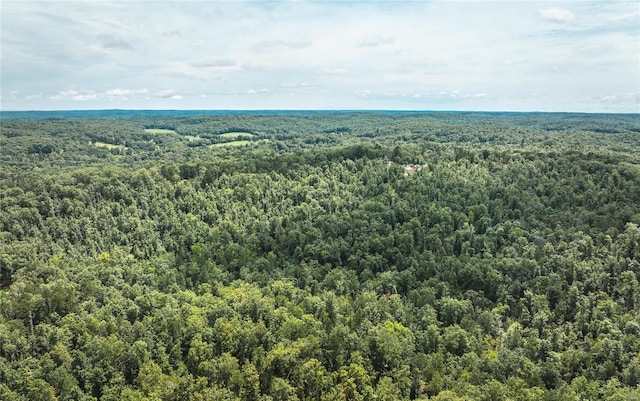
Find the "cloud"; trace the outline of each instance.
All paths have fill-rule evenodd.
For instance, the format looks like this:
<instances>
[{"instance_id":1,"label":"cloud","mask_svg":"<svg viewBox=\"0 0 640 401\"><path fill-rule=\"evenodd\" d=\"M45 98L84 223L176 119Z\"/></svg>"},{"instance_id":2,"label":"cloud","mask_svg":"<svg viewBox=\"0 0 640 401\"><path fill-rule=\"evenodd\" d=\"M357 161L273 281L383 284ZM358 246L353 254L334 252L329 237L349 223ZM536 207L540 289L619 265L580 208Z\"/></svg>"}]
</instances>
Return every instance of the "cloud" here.
<instances>
[{"instance_id":1,"label":"cloud","mask_svg":"<svg viewBox=\"0 0 640 401\"><path fill-rule=\"evenodd\" d=\"M91 94L80 95L76 95L71 97L71 100L77 101L81 101L96 100L97 98L97 94L93 93L89 93Z\"/></svg>"},{"instance_id":2,"label":"cloud","mask_svg":"<svg viewBox=\"0 0 640 401\"><path fill-rule=\"evenodd\" d=\"M320 73L324 75L345 75L349 73L349 70L346 68L324 68Z\"/></svg>"},{"instance_id":3,"label":"cloud","mask_svg":"<svg viewBox=\"0 0 640 401\"><path fill-rule=\"evenodd\" d=\"M403 62L394 64L392 68L394 72L404 75L411 74L433 75L442 74L450 74L456 72L457 68L455 68L448 63L443 61L430 61L424 62Z\"/></svg>"},{"instance_id":4,"label":"cloud","mask_svg":"<svg viewBox=\"0 0 640 401\"><path fill-rule=\"evenodd\" d=\"M266 41L261 41L253 45L251 48L252 51L258 53L265 53L285 49L293 49L297 50L306 48L311 46L311 42L307 41L291 40L268 40Z\"/></svg>"},{"instance_id":5,"label":"cloud","mask_svg":"<svg viewBox=\"0 0 640 401\"><path fill-rule=\"evenodd\" d=\"M539 13L541 18L546 21L559 24L566 24L571 22L575 19L575 15L570 11L566 9L555 7L540 10Z\"/></svg>"},{"instance_id":6,"label":"cloud","mask_svg":"<svg viewBox=\"0 0 640 401\"><path fill-rule=\"evenodd\" d=\"M609 103L624 103L635 104L636 110L640 111L640 92L636 93L629 93L613 95L608 95L600 97L599 100Z\"/></svg>"},{"instance_id":7,"label":"cloud","mask_svg":"<svg viewBox=\"0 0 640 401\"><path fill-rule=\"evenodd\" d=\"M173 78L183 79L190 80L205 81L205 79L197 73L187 69L182 70L164 70L156 73L155 75Z\"/></svg>"},{"instance_id":8,"label":"cloud","mask_svg":"<svg viewBox=\"0 0 640 401\"><path fill-rule=\"evenodd\" d=\"M51 100L58 101L68 100L77 101L81 101L94 100L98 98L98 94L93 91L88 90L78 91L74 89L70 89L65 91L61 91L54 95L47 97ZM32 100L41 98L41 95L31 95L26 97L27 100Z\"/></svg>"},{"instance_id":9,"label":"cloud","mask_svg":"<svg viewBox=\"0 0 640 401\"><path fill-rule=\"evenodd\" d=\"M79 94L76 90L70 89L71 90L61 91L59 92L55 95L49 96L49 99L54 100L61 100L66 98L70 98Z\"/></svg>"},{"instance_id":10,"label":"cloud","mask_svg":"<svg viewBox=\"0 0 640 401\"><path fill-rule=\"evenodd\" d=\"M232 59L220 59L216 60L213 60L201 62L195 62L190 65L196 68L224 68L237 67L238 63Z\"/></svg>"},{"instance_id":11,"label":"cloud","mask_svg":"<svg viewBox=\"0 0 640 401\"><path fill-rule=\"evenodd\" d=\"M172 31L168 31L162 32L162 36L169 37L173 37L182 38L183 36L181 32L182 31L176 30L170 30Z\"/></svg>"},{"instance_id":12,"label":"cloud","mask_svg":"<svg viewBox=\"0 0 640 401\"><path fill-rule=\"evenodd\" d=\"M285 88L289 89L296 88L316 88L320 86L321 85L315 82L310 82L302 81L304 82L288 83L283 83L279 85L277 85L281 88Z\"/></svg>"},{"instance_id":13,"label":"cloud","mask_svg":"<svg viewBox=\"0 0 640 401\"><path fill-rule=\"evenodd\" d=\"M182 98L177 94L175 90L171 89L166 89L168 90L162 90L154 93L150 95L151 97L160 98L172 98L172 99L177 97Z\"/></svg>"},{"instance_id":14,"label":"cloud","mask_svg":"<svg viewBox=\"0 0 640 401\"><path fill-rule=\"evenodd\" d=\"M132 96L143 96L148 94L150 92L146 89L122 89L116 88L118 89L110 89L105 92L106 97L110 99L126 99Z\"/></svg>"},{"instance_id":15,"label":"cloud","mask_svg":"<svg viewBox=\"0 0 640 401\"><path fill-rule=\"evenodd\" d=\"M91 90L82 90L71 89L67 90L61 91L54 95L48 96L49 100L60 101L66 100L79 101L84 101L105 99L112 100L127 100L132 97L140 97L148 95L149 91L146 89L110 89L103 92L98 92ZM25 100L35 100L43 98L44 94L40 93L41 94L33 94L25 97Z\"/></svg>"},{"instance_id":16,"label":"cloud","mask_svg":"<svg viewBox=\"0 0 640 401\"><path fill-rule=\"evenodd\" d=\"M0 92L2 109L108 108L162 108L178 106L188 108L314 108L463 109L467 108L569 111L639 111L637 98L623 95L640 87L640 54L638 46L640 10L634 2L584 0L573 2L524 1L512 2L407 1L287 2L157 2L105 0L97 2L49 2L12 1L2 2ZM258 95L263 88L270 88L265 96ZM526 95L533 92L539 93L536 99Z\"/></svg>"},{"instance_id":17,"label":"cloud","mask_svg":"<svg viewBox=\"0 0 640 401\"><path fill-rule=\"evenodd\" d=\"M37 94L31 94L26 96L25 99L25 100L29 101L41 99L44 97L43 93L39 93Z\"/></svg>"},{"instance_id":18,"label":"cloud","mask_svg":"<svg viewBox=\"0 0 640 401\"><path fill-rule=\"evenodd\" d=\"M105 42L103 42L102 46L106 49L113 49L128 50L132 50L134 49L132 45L125 41L121 39L112 39Z\"/></svg>"},{"instance_id":19,"label":"cloud","mask_svg":"<svg viewBox=\"0 0 640 401\"><path fill-rule=\"evenodd\" d=\"M395 39L391 37L370 36L360 39L356 44L357 47L377 47L394 44Z\"/></svg>"},{"instance_id":20,"label":"cloud","mask_svg":"<svg viewBox=\"0 0 640 401\"><path fill-rule=\"evenodd\" d=\"M262 94L270 92L268 91L270 90L266 88L258 89L252 89L254 88L247 90L246 94Z\"/></svg>"}]
</instances>

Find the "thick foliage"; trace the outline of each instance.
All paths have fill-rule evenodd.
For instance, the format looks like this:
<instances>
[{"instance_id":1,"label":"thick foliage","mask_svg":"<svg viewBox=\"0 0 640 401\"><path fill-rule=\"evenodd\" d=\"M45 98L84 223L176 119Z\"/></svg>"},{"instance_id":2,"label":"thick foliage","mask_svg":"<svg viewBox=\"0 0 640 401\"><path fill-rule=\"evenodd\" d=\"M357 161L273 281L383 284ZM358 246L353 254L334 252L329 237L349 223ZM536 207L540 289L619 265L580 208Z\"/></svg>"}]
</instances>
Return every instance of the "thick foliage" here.
<instances>
[{"instance_id":1,"label":"thick foliage","mask_svg":"<svg viewBox=\"0 0 640 401\"><path fill-rule=\"evenodd\" d=\"M113 121L96 141L105 142L120 134L127 151L98 149L73 131L105 126L107 121L2 121L3 161L0 189L0 398L10 400L403 400L521 400L638 399L640 379L640 168L636 144L638 121L628 117L622 125L593 117L582 120L535 116L339 115L286 117L242 116ZM191 147L180 136L234 131L252 130L256 146L234 150ZM146 128L174 129L147 150L137 142Z\"/></svg>"}]
</instances>

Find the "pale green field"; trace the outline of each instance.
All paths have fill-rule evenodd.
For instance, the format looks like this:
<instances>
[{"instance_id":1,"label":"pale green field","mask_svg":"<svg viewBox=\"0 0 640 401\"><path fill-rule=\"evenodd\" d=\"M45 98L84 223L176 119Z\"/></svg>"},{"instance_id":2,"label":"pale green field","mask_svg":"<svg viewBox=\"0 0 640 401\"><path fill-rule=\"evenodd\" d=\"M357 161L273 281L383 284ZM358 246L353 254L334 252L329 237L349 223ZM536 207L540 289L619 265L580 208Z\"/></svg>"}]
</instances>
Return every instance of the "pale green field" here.
<instances>
[{"instance_id":1,"label":"pale green field","mask_svg":"<svg viewBox=\"0 0 640 401\"><path fill-rule=\"evenodd\" d=\"M167 129L145 129L145 132L153 134L173 134L177 133L173 130Z\"/></svg>"},{"instance_id":2,"label":"pale green field","mask_svg":"<svg viewBox=\"0 0 640 401\"><path fill-rule=\"evenodd\" d=\"M255 136L254 134L247 132L227 132L229 133L220 134L219 136L223 138L230 138L247 137L251 137Z\"/></svg>"},{"instance_id":3,"label":"pale green field","mask_svg":"<svg viewBox=\"0 0 640 401\"><path fill-rule=\"evenodd\" d=\"M202 139L199 137L201 136L186 135L183 136L190 142L191 142Z\"/></svg>"},{"instance_id":4,"label":"pale green field","mask_svg":"<svg viewBox=\"0 0 640 401\"><path fill-rule=\"evenodd\" d=\"M245 140L240 140L238 141L234 141L209 145L210 148L231 147L244 146L249 144L252 142Z\"/></svg>"},{"instance_id":5,"label":"pale green field","mask_svg":"<svg viewBox=\"0 0 640 401\"><path fill-rule=\"evenodd\" d=\"M221 143L216 144L208 145L209 148L233 147L236 147L248 145L255 145L263 143L268 143L270 139L261 139L263 140L256 141L240 140Z\"/></svg>"},{"instance_id":6,"label":"pale green field","mask_svg":"<svg viewBox=\"0 0 640 401\"><path fill-rule=\"evenodd\" d=\"M105 148L109 150L116 149L125 150L128 148L123 145L117 145L101 142L95 142L94 146L95 145L97 147Z\"/></svg>"}]
</instances>

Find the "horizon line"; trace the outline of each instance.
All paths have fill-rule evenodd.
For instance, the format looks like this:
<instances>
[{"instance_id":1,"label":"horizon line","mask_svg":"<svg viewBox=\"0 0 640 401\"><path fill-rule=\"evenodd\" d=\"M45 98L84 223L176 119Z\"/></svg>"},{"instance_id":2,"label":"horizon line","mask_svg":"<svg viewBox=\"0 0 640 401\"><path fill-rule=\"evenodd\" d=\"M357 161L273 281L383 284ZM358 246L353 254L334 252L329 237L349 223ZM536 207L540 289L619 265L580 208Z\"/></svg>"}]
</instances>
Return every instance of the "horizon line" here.
<instances>
[{"instance_id":1,"label":"horizon line","mask_svg":"<svg viewBox=\"0 0 640 401\"><path fill-rule=\"evenodd\" d=\"M332 109L328 108L308 109L203 109L198 108L192 109L157 109L133 108L129 109L119 108L110 108L108 109L0 109L0 113L53 113L76 112L80 113L87 112L214 112L226 112L250 113L263 112L269 113L280 112L322 112L326 113L337 112L375 112L424 113L501 113L524 114L624 114L631 115L640 114L640 111L556 111L534 110L494 110L438 109L346 109Z\"/></svg>"}]
</instances>

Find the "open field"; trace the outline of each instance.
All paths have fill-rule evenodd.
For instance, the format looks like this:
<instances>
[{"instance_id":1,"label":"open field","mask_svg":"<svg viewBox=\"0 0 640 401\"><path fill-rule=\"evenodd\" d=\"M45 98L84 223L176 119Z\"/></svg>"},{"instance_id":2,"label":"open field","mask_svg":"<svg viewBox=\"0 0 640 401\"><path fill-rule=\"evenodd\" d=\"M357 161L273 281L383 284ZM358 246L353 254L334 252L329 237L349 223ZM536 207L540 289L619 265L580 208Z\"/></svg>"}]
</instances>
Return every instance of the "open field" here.
<instances>
[{"instance_id":1,"label":"open field","mask_svg":"<svg viewBox=\"0 0 640 401\"><path fill-rule=\"evenodd\" d=\"M127 150L127 147L123 145L117 145L101 142L95 142L94 146L108 149L109 150L117 149L122 150Z\"/></svg>"},{"instance_id":2,"label":"open field","mask_svg":"<svg viewBox=\"0 0 640 401\"><path fill-rule=\"evenodd\" d=\"M147 133L156 134L173 134L177 133L173 130L167 129L157 129L154 128L150 129L145 129L146 134Z\"/></svg>"},{"instance_id":3,"label":"open field","mask_svg":"<svg viewBox=\"0 0 640 401\"><path fill-rule=\"evenodd\" d=\"M209 145L210 148L231 147L245 146L251 143L251 141L243 140L237 140L239 141L234 141Z\"/></svg>"},{"instance_id":4,"label":"open field","mask_svg":"<svg viewBox=\"0 0 640 401\"><path fill-rule=\"evenodd\" d=\"M249 137L254 137L255 135L251 133L247 132L238 131L236 132L230 132L222 134L220 134L220 137L225 138L230 138Z\"/></svg>"}]
</instances>

